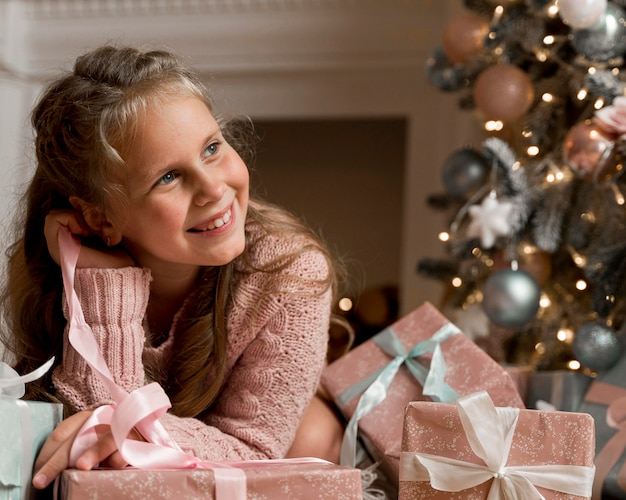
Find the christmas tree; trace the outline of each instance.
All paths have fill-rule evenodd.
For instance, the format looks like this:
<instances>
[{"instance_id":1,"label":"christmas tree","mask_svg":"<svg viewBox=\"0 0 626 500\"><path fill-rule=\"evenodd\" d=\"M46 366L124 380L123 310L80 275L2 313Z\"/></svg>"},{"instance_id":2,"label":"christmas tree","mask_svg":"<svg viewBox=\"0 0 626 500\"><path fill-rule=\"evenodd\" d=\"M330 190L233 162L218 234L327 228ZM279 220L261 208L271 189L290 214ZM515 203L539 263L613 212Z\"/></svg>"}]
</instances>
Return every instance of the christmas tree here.
<instances>
[{"instance_id":1,"label":"christmas tree","mask_svg":"<svg viewBox=\"0 0 626 500\"><path fill-rule=\"evenodd\" d=\"M464 0L460 13L445 26L440 42L432 50L425 69L430 83L455 96L461 109L475 114L482 135L479 144L454 148L441 166L442 192L428 197L429 207L448 213L450 225L438 235L445 243L446 257L420 260L417 272L447 284L443 304L456 323L500 362L530 364L539 369L569 369L593 372L609 369L623 353L622 330L626 329L626 178L622 175L626 141L626 69L626 0Z\"/></svg>"}]
</instances>

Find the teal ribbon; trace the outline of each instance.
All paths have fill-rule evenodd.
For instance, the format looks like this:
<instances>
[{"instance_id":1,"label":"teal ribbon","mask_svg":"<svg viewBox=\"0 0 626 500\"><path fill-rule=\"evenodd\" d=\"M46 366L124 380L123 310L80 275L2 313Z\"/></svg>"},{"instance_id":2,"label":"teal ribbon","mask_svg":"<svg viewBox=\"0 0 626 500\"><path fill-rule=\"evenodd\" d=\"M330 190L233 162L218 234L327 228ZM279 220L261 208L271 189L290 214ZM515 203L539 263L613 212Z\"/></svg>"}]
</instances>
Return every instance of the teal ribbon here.
<instances>
[{"instance_id":1,"label":"teal ribbon","mask_svg":"<svg viewBox=\"0 0 626 500\"><path fill-rule=\"evenodd\" d=\"M423 389L422 393L430 397L433 401L451 403L457 400L460 395L445 382L446 366L440 344L454 335L462 333L460 329L451 323L447 323L428 339L419 342L407 353L403 345L391 327L385 329L371 339L379 348L393 359L388 364L342 392L337 398L338 404L342 407L360 394L362 394L345 431L341 449L340 464L356 468L356 457L358 426L358 421L386 398L387 391L401 366L405 365ZM430 368L425 367L413 358L432 353Z\"/></svg>"}]
</instances>

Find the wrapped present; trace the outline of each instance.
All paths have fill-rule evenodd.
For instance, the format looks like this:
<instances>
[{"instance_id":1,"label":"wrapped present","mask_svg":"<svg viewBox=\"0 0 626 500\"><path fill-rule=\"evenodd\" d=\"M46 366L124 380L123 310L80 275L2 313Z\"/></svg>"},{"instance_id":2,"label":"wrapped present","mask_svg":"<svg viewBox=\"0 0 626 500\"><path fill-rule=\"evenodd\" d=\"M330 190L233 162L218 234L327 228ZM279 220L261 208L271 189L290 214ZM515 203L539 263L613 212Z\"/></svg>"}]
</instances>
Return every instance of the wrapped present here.
<instances>
[{"instance_id":1,"label":"wrapped present","mask_svg":"<svg viewBox=\"0 0 626 500\"><path fill-rule=\"evenodd\" d=\"M19 400L24 394L24 384L40 377L52 366L53 358L40 368L26 375L20 376L5 363L0 364L0 500L22 500L30 498L34 492L31 486L33 464L40 449L48 436L63 418L63 407L59 404Z\"/></svg>"},{"instance_id":2,"label":"wrapped present","mask_svg":"<svg viewBox=\"0 0 626 500\"><path fill-rule=\"evenodd\" d=\"M590 498L595 468L593 464L594 448L594 424L591 415L581 413L495 407L485 390L458 399L455 405L422 401L409 403L406 407L400 469L399 500L420 499L462 499L467 500L490 499L559 499L568 500Z\"/></svg>"},{"instance_id":3,"label":"wrapped present","mask_svg":"<svg viewBox=\"0 0 626 500\"><path fill-rule=\"evenodd\" d=\"M404 409L408 402L417 400L454 401L461 395L469 394L481 389L486 390L498 405L523 408L524 404L509 374L435 308L428 301L369 340L358 346L328 366L322 374L322 387L330 394L349 422L346 429L341 454L341 464L351 466L356 464L357 434L363 442L374 460L381 462L381 470L397 485Z\"/></svg>"},{"instance_id":4,"label":"wrapped present","mask_svg":"<svg viewBox=\"0 0 626 500\"><path fill-rule=\"evenodd\" d=\"M562 411L578 411L587 390L593 379L590 377L580 372L568 370L556 370L552 371L537 371L530 374L528 382L527 403L527 408L540 409L546 409L547 403L551 408Z\"/></svg>"},{"instance_id":5,"label":"wrapped present","mask_svg":"<svg viewBox=\"0 0 626 500\"><path fill-rule=\"evenodd\" d=\"M144 470L127 468L120 470L100 470L84 471L69 469L62 473L58 495L59 500L81 500L91 498L118 500L122 498L126 500L162 499L164 498L189 499L193 498L216 499L214 473L210 470ZM287 498L294 499L363 500L360 470L327 463L309 463L275 464L269 462L245 469L247 488L247 500L253 500Z\"/></svg>"},{"instance_id":6,"label":"wrapped present","mask_svg":"<svg viewBox=\"0 0 626 500\"><path fill-rule=\"evenodd\" d=\"M528 407L528 402L529 380L531 375L535 370L533 366L529 365L521 365L503 364L502 366L511 377L520 396L526 407Z\"/></svg>"},{"instance_id":7,"label":"wrapped present","mask_svg":"<svg viewBox=\"0 0 626 500\"><path fill-rule=\"evenodd\" d=\"M626 355L622 357L612 368L598 375L591 384L580 406L580 410L589 413L594 417L596 435L595 462L597 469L593 491L593 499L597 500L601 498L605 500L620 499L626 498Z\"/></svg>"}]
</instances>

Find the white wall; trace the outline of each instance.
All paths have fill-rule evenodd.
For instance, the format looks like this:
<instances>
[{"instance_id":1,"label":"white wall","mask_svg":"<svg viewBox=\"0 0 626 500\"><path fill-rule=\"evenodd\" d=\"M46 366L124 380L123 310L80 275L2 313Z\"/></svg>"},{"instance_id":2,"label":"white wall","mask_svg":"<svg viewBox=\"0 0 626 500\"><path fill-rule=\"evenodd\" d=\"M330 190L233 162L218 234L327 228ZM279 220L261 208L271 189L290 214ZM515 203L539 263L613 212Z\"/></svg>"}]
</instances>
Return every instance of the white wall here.
<instances>
[{"instance_id":1,"label":"white wall","mask_svg":"<svg viewBox=\"0 0 626 500\"><path fill-rule=\"evenodd\" d=\"M41 83L85 50L109 41L167 46L186 56L210 80L223 113L246 114L258 119L279 119L317 117L403 117L408 120L407 159L404 186L401 256L398 266L402 311L407 311L425 300L437 301L441 292L437 284L416 275L416 263L421 257L439 255L442 250L435 237L444 224L425 204L427 194L440 190L439 165L451 150L463 144L472 118L458 112L454 98L432 87L424 75L424 62L429 51L439 40L443 24L460 3L454 0L233 0L5 0L0 3L0 67L17 68L17 72L0 71L0 173L10 186L4 186L10 193L27 176L28 113ZM13 200L1 193L5 205Z\"/></svg>"}]
</instances>

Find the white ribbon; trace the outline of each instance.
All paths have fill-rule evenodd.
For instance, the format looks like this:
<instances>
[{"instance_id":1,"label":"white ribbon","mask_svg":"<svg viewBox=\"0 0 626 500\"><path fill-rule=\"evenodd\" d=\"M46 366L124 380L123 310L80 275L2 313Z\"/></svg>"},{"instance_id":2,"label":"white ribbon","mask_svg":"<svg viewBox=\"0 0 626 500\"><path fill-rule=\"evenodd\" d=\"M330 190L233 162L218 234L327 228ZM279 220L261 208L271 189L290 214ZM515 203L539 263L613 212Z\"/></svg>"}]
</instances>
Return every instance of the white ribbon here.
<instances>
[{"instance_id":1,"label":"white ribbon","mask_svg":"<svg viewBox=\"0 0 626 500\"><path fill-rule=\"evenodd\" d=\"M25 395L25 384L40 378L50 369L54 361L53 357L40 367L25 375L21 376L12 368L4 362L0 362L0 399L19 399Z\"/></svg>"},{"instance_id":2,"label":"white ribbon","mask_svg":"<svg viewBox=\"0 0 626 500\"><path fill-rule=\"evenodd\" d=\"M462 425L471 447L475 454L484 461L484 465L424 453L402 452L400 459L400 481L430 481L430 485L437 490L451 492L459 492L493 480L487 500L512 500L520 498L531 500L545 499L535 487L540 487L582 497L591 497L595 466L558 465L506 466L519 414L519 408L496 408L485 390L461 398L456 402Z\"/></svg>"},{"instance_id":3,"label":"white ribbon","mask_svg":"<svg viewBox=\"0 0 626 500\"><path fill-rule=\"evenodd\" d=\"M31 485L30 487L31 468L33 461L32 451L33 445L33 432L31 422L30 410L27 404L19 399L25 395L25 384L40 378L51 368L54 362L54 357L38 368L25 375L21 376L12 368L4 362L0 362L0 400L14 400L21 416L22 458L21 471L22 473L21 484L23 488L21 497L25 499L30 497ZM4 485L7 486L19 486L17 485Z\"/></svg>"}]
</instances>

